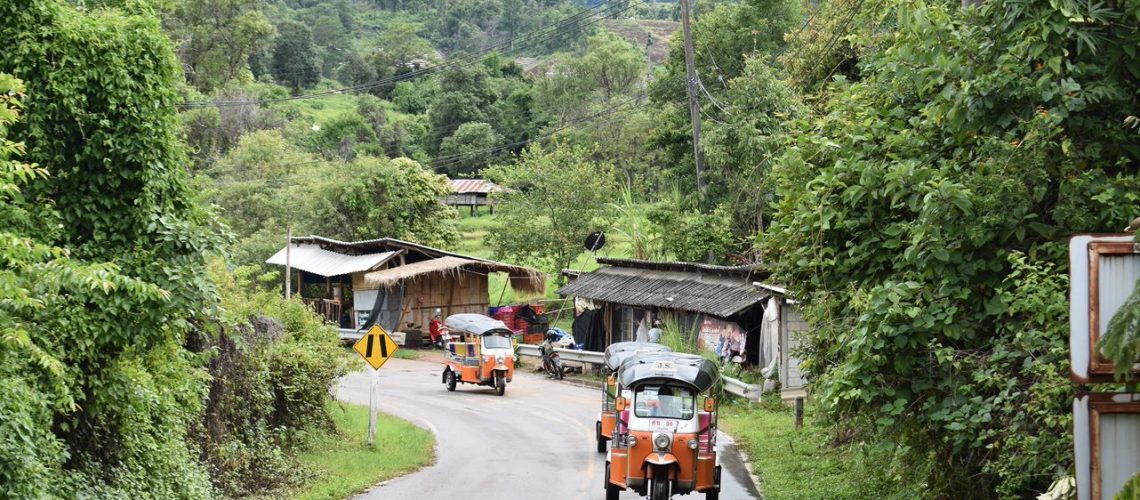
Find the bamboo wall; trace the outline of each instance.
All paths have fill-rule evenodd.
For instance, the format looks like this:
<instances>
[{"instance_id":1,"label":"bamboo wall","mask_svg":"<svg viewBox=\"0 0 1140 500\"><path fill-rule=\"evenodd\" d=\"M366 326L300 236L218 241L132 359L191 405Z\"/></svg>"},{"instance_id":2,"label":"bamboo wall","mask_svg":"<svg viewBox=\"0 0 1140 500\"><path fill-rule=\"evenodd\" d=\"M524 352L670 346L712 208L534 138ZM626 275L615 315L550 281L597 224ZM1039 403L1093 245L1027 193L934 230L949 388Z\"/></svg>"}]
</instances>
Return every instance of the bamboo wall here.
<instances>
[{"instance_id":1,"label":"bamboo wall","mask_svg":"<svg viewBox=\"0 0 1140 500\"><path fill-rule=\"evenodd\" d=\"M403 321L400 326L401 330L409 328L408 323L412 324L411 328L420 328L426 334L431 317L435 308L441 308L444 320L448 315L462 313L472 313L487 314L489 302L488 280L487 275L458 271L434 273L419 276L405 281L405 293L402 308ZM366 290L363 280L364 273L354 273L353 278L353 290Z\"/></svg>"},{"instance_id":2,"label":"bamboo wall","mask_svg":"<svg viewBox=\"0 0 1140 500\"><path fill-rule=\"evenodd\" d=\"M435 308L442 308L442 318L459 313L472 313L487 314L489 302L488 279L486 275L459 271L455 273L447 272L424 275L405 281L406 287L404 306L404 328L410 322L415 327L420 327L426 334L428 325Z\"/></svg>"}]
</instances>

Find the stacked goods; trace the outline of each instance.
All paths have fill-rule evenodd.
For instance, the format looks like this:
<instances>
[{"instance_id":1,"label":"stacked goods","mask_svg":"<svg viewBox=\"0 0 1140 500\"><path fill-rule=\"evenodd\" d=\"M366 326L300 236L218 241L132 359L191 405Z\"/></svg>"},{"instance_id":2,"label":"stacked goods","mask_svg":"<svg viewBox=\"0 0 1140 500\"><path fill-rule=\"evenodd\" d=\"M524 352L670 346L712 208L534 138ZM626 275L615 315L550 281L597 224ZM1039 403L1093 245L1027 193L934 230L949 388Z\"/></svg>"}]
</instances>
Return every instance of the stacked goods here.
<instances>
[{"instance_id":1,"label":"stacked goods","mask_svg":"<svg viewBox=\"0 0 1140 500\"><path fill-rule=\"evenodd\" d=\"M493 317L498 320L503 322L507 327L513 330L516 330L516 316L514 307L510 306L499 307L493 314ZM525 331L524 327L523 331Z\"/></svg>"}]
</instances>

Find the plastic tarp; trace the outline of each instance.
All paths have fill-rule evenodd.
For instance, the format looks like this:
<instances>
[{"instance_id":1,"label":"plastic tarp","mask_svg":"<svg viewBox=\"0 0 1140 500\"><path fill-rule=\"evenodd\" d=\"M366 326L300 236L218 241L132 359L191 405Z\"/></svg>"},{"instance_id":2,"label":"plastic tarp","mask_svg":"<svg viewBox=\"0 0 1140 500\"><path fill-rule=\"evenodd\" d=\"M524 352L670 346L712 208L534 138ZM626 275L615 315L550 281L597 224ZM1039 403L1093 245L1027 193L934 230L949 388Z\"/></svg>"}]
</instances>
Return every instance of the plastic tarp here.
<instances>
[{"instance_id":1,"label":"plastic tarp","mask_svg":"<svg viewBox=\"0 0 1140 500\"><path fill-rule=\"evenodd\" d=\"M761 324L760 335L759 366L761 366L761 374L766 378L775 378L778 373L779 357L779 305L776 300L769 299L765 305L763 319Z\"/></svg>"},{"instance_id":2,"label":"plastic tarp","mask_svg":"<svg viewBox=\"0 0 1140 500\"><path fill-rule=\"evenodd\" d=\"M581 343L582 348L587 351L601 352L605 350L604 312L600 310L588 310L577 316L573 322L572 332L574 339Z\"/></svg>"}]
</instances>

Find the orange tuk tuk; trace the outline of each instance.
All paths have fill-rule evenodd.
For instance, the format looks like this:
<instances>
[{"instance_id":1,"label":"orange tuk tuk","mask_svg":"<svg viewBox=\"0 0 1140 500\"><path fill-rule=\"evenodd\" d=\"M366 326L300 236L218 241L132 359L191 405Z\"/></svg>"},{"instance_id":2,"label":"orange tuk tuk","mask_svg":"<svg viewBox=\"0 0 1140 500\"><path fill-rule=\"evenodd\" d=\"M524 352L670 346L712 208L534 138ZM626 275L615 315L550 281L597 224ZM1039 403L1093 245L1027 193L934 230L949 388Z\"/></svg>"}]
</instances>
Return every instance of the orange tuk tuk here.
<instances>
[{"instance_id":1,"label":"orange tuk tuk","mask_svg":"<svg viewBox=\"0 0 1140 500\"><path fill-rule=\"evenodd\" d=\"M512 333L503 322L478 314L457 314L448 317L445 323L452 336L445 347L445 365L441 378L448 391L454 391L458 383L467 383L492 387L500 397L505 393L506 385L512 380L514 369Z\"/></svg>"},{"instance_id":2,"label":"orange tuk tuk","mask_svg":"<svg viewBox=\"0 0 1140 500\"><path fill-rule=\"evenodd\" d=\"M620 394L620 388L617 382L618 371L622 364L628 359L633 356L644 354L664 352L671 352L671 349L661 344L641 342L619 342L610 345L604 352L604 379L602 385L602 409L596 422L596 444L598 453L606 453L606 443L613 438L613 433L617 419L614 407L614 401Z\"/></svg>"},{"instance_id":3,"label":"orange tuk tuk","mask_svg":"<svg viewBox=\"0 0 1140 500\"><path fill-rule=\"evenodd\" d=\"M716 400L702 396L720 376L714 363L698 356L663 353L631 357L620 368L618 381L631 397L619 396L614 403L618 416L610 450L607 456L605 487L607 500L616 500L622 490L631 489L654 500L665 500L676 494L704 493L706 500L718 500L721 483L721 469L716 451Z\"/></svg>"}]
</instances>

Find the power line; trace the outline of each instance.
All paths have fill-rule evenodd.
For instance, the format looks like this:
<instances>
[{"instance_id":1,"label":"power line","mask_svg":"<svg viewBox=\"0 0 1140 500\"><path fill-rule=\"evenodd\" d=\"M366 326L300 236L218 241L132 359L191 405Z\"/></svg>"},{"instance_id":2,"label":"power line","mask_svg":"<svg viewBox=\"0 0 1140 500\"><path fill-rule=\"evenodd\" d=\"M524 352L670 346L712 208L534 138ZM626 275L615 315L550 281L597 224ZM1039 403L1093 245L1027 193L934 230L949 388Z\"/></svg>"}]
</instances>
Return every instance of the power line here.
<instances>
[{"instance_id":1,"label":"power line","mask_svg":"<svg viewBox=\"0 0 1140 500\"><path fill-rule=\"evenodd\" d=\"M584 10L547 27L540 28L496 44L477 52L449 61L417 69L410 72L381 79L373 82L308 94L278 98L255 100L213 101L187 102L177 105L182 108L220 107L269 104L272 103L316 98L349 93L353 93L436 73L446 68L459 68L479 63L484 56L500 49L507 51L516 51L545 42L598 23L606 17L617 16L645 2L639 0L623 6L617 3L607 2Z\"/></svg>"},{"instance_id":2,"label":"power line","mask_svg":"<svg viewBox=\"0 0 1140 500\"><path fill-rule=\"evenodd\" d=\"M815 58L817 62L812 67L806 74L810 75L816 71L824 61L826 57L830 56L831 50L833 46L847 29L851 22L861 9L865 0L859 0L852 8L849 14L841 27L835 31L829 42L821 53ZM837 69L843 61L842 61L833 68L832 73ZM827 77L828 79L831 75L830 73Z\"/></svg>"}]
</instances>

